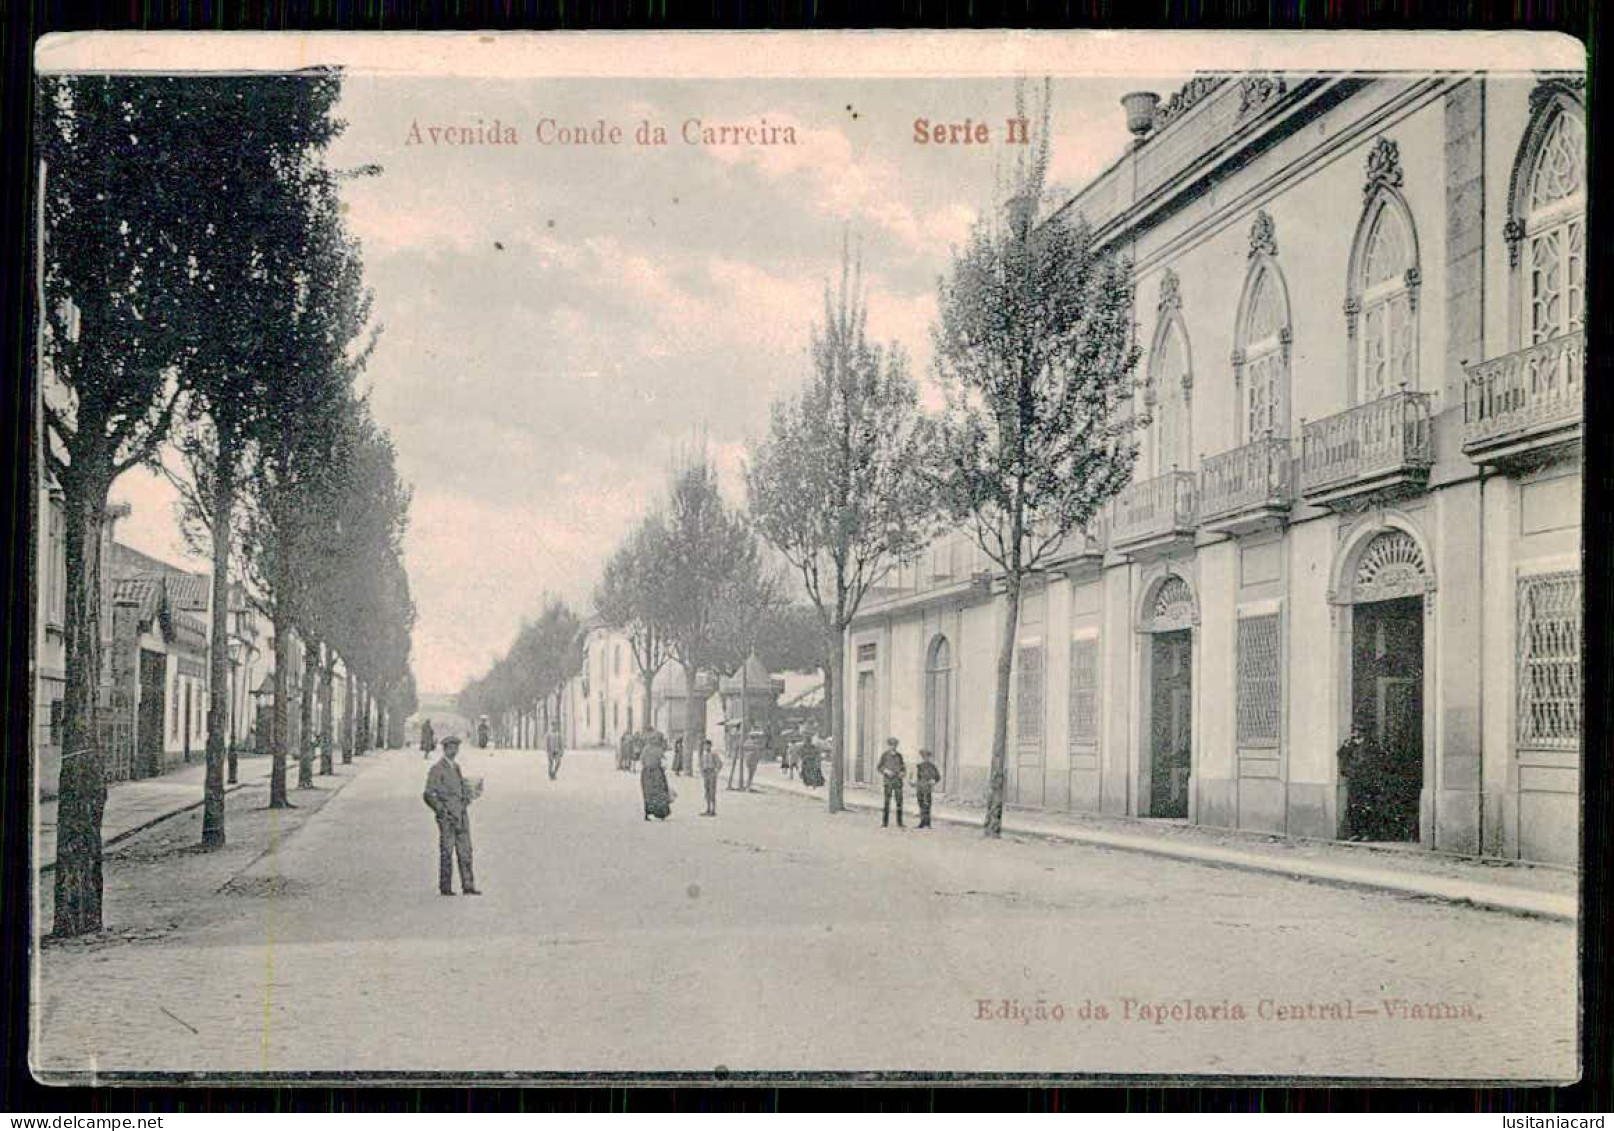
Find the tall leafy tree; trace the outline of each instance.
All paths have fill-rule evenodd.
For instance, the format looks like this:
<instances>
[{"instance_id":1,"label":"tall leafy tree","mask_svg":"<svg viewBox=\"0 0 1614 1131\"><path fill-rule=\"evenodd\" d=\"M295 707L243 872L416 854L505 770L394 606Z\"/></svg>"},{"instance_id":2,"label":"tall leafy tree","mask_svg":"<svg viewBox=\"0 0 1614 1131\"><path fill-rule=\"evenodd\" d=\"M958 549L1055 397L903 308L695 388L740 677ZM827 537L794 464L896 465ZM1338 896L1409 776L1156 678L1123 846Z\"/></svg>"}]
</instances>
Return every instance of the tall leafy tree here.
<instances>
[{"instance_id":1,"label":"tall leafy tree","mask_svg":"<svg viewBox=\"0 0 1614 1131\"><path fill-rule=\"evenodd\" d=\"M978 222L940 287L939 318L934 330L937 377L947 391L948 408L940 430L940 483L945 504L955 519L968 524L978 543L1003 574L1006 598L997 663L991 767L984 829L987 836L1000 837L1006 784L1008 710L1022 590L1026 577L1057 557L1065 541L1129 481L1137 449L1130 405L1138 356L1132 321L1133 280L1130 264L1100 249L1087 225L1059 211L1038 223L1048 159L1048 104L1045 89L1037 147L1018 164L1008 205Z\"/></svg>"},{"instance_id":2,"label":"tall leafy tree","mask_svg":"<svg viewBox=\"0 0 1614 1131\"><path fill-rule=\"evenodd\" d=\"M264 365L265 310L272 309L273 290L295 275L313 174L317 183L323 151L342 129L332 112L340 84L332 72L310 74L194 79L187 88L214 158L192 190L193 222L209 234L195 255L197 310L207 328L188 361L189 410L179 443L191 476L186 498L189 517L206 529L212 557L211 644L202 845L211 849L225 844L224 774L229 710L228 662L229 582L235 500L243 464L250 458L255 426L263 415L274 378Z\"/></svg>"},{"instance_id":3,"label":"tall leafy tree","mask_svg":"<svg viewBox=\"0 0 1614 1131\"><path fill-rule=\"evenodd\" d=\"M292 633L310 617L309 597L335 489L333 466L346 439L338 422L353 408L353 381L367 361L375 340L369 326L370 296L364 286L359 249L341 222L334 173L318 178L301 232L297 271L277 289L265 316L270 328L265 337L267 360L278 380L263 420L243 503L247 571L268 608L274 631L274 699L271 730L271 807L287 807L286 763L289 740L289 683Z\"/></svg>"},{"instance_id":4,"label":"tall leafy tree","mask_svg":"<svg viewBox=\"0 0 1614 1131\"><path fill-rule=\"evenodd\" d=\"M923 472L923 435L916 388L899 350L870 342L860 267L844 249L839 291L825 290L823 322L812 329L810 375L798 397L774 404L768 436L751 452L747 475L750 517L756 529L800 575L824 637L825 698L834 734L827 803L831 813L843 809L846 733L841 686L846 632L868 595L905 556L920 548L933 526L937 506L931 481Z\"/></svg>"},{"instance_id":5,"label":"tall leafy tree","mask_svg":"<svg viewBox=\"0 0 1614 1131\"><path fill-rule=\"evenodd\" d=\"M743 745L751 733L750 698L747 674L750 657L759 651L769 626L785 604L785 588L782 579L762 566L758 545L753 538L742 544L723 587L716 607L713 658L713 666L723 674L741 676L740 731ZM736 772L746 785L741 757L730 758L727 787L733 789Z\"/></svg>"},{"instance_id":6,"label":"tall leafy tree","mask_svg":"<svg viewBox=\"0 0 1614 1131\"><path fill-rule=\"evenodd\" d=\"M695 686L698 672L713 666L722 659L719 616L724 595L741 563L756 560L755 541L745 522L722 499L716 471L703 449L687 455L673 473L666 514L671 617L666 627L671 655L684 669L686 697L685 748L693 749L705 732L705 703L696 703Z\"/></svg>"},{"instance_id":7,"label":"tall leafy tree","mask_svg":"<svg viewBox=\"0 0 1614 1131\"><path fill-rule=\"evenodd\" d=\"M826 637L818 612L812 605L797 601L783 604L767 616L758 638L756 648L759 659L772 672L822 670L827 661Z\"/></svg>"},{"instance_id":8,"label":"tall leafy tree","mask_svg":"<svg viewBox=\"0 0 1614 1131\"><path fill-rule=\"evenodd\" d=\"M192 188L213 158L183 82L163 77L66 76L42 79L39 92L40 205L44 458L50 479L63 492L66 547L65 682L53 930L62 937L97 931L102 925L102 821L106 798L105 772L98 737L97 703L102 671L102 547L108 496L115 479L134 466L153 463L172 423L187 361L200 336L194 258L207 236L191 219Z\"/></svg>"},{"instance_id":9,"label":"tall leafy tree","mask_svg":"<svg viewBox=\"0 0 1614 1131\"><path fill-rule=\"evenodd\" d=\"M668 529L660 516L653 513L641 522L608 561L594 593L595 610L608 626L625 632L642 685L644 725L649 726L654 718L653 682L671 657L670 625L674 622L673 585Z\"/></svg>"}]
</instances>

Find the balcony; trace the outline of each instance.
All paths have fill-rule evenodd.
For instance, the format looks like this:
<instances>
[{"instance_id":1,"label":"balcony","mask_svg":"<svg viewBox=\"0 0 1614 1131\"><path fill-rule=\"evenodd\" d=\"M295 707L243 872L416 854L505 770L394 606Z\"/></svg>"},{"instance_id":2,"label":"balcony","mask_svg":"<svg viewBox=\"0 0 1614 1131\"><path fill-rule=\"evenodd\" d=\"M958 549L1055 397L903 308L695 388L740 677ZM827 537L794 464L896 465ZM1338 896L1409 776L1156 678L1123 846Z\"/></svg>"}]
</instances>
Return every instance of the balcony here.
<instances>
[{"instance_id":1,"label":"balcony","mask_svg":"<svg viewBox=\"0 0 1614 1131\"><path fill-rule=\"evenodd\" d=\"M1167 551L1186 540L1191 541L1196 524L1196 477L1192 472L1174 471L1168 474L1130 484L1115 497L1111 514L1110 544L1115 550L1137 556L1147 556Z\"/></svg>"},{"instance_id":2,"label":"balcony","mask_svg":"<svg viewBox=\"0 0 1614 1131\"><path fill-rule=\"evenodd\" d=\"M1287 518L1293 501L1293 480L1290 442L1287 438L1267 437L1206 459L1202 463L1199 503L1200 529L1215 533L1244 534L1281 525Z\"/></svg>"},{"instance_id":3,"label":"balcony","mask_svg":"<svg viewBox=\"0 0 1614 1131\"><path fill-rule=\"evenodd\" d=\"M1425 488L1434 458L1430 395L1402 390L1312 423L1303 423L1300 492L1308 501L1333 508L1413 494Z\"/></svg>"},{"instance_id":4,"label":"balcony","mask_svg":"<svg viewBox=\"0 0 1614 1131\"><path fill-rule=\"evenodd\" d=\"M1520 469L1581 442L1584 381L1584 334L1578 331L1542 342L1523 350L1467 367L1465 381L1463 450L1475 464Z\"/></svg>"}]
</instances>

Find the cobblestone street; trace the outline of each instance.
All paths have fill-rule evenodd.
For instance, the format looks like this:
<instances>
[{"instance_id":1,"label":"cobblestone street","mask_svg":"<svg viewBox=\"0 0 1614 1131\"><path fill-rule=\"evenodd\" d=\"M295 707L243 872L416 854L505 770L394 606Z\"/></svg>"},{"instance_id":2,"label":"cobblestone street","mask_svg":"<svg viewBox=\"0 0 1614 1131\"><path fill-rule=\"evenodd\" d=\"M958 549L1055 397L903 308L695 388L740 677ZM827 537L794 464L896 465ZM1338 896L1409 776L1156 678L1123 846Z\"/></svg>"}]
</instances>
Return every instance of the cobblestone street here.
<instances>
[{"instance_id":1,"label":"cobblestone street","mask_svg":"<svg viewBox=\"0 0 1614 1131\"><path fill-rule=\"evenodd\" d=\"M536 752L466 750L461 764L488 784L472 816L481 899L442 899L435 890L435 829L420 797L425 767L417 752L395 751L371 758L299 828L183 906L165 907L168 929L43 949L32 1059L37 1071L667 1071L916 1070L1568 1079L1576 1074L1575 927L1373 892L1345 890L1109 850L1010 837L993 844L965 826L883 830L867 811L828 816L817 802L777 794L720 792L717 819L700 819L699 780L676 777L673 819L662 825L641 820L637 778L616 772L606 752L573 752L552 784ZM148 860L109 860L109 921L137 920L142 889L125 878Z\"/></svg>"}]
</instances>

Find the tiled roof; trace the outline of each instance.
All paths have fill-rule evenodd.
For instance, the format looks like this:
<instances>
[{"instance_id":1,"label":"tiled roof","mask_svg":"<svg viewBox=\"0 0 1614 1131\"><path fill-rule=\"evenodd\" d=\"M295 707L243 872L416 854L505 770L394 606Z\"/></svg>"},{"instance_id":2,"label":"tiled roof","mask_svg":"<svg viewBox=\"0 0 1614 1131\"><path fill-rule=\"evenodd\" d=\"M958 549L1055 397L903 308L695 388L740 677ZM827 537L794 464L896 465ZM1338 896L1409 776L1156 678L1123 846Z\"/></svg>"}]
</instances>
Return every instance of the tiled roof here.
<instances>
[{"instance_id":1,"label":"tiled roof","mask_svg":"<svg viewBox=\"0 0 1614 1131\"><path fill-rule=\"evenodd\" d=\"M162 584L159 579L147 577L125 577L117 580L113 587L113 599L115 603L130 603L139 607L141 621L149 621L156 613L162 591Z\"/></svg>"},{"instance_id":2,"label":"tiled roof","mask_svg":"<svg viewBox=\"0 0 1614 1131\"><path fill-rule=\"evenodd\" d=\"M206 613L209 602L209 574L193 573L141 552L121 543L113 542L111 565L113 576L121 580L129 578L165 579L168 584L169 601L174 609Z\"/></svg>"},{"instance_id":3,"label":"tiled roof","mask_svg":"<svg viewBox=\"0 0 1614 1131\"><path fill-rule=\"evenodd\" d=\"M208 576L175 571L168 574L167 578L170 601L175 609L204 613L208 610L210 581Z\"/></svg>"}]
</instances>

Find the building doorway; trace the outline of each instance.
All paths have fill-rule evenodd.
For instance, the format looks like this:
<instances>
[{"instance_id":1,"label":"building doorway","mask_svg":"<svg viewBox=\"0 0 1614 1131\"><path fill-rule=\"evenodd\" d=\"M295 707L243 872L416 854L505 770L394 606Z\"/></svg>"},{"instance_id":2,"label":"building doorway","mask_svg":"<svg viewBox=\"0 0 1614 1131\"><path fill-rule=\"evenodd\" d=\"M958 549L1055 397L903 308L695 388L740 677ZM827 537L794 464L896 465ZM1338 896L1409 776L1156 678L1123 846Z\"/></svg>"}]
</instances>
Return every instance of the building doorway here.
<instances>
[{"instance_id":1,"label":"building doorway","mask_svg":"<svg viewBox=\"0 0 1614 1131\"><path fill-rule=\"evenodd\" d=\"M1149 817L1186 818L1189 814L1192 737L1192 634L1189 629L1153 633L1150 650L1151 701L1150 722Z\"/></svg>"},{"instance_id":2,"label":"building doorway","mask_svg":"<svg viewBox=\"0 0 1614 1131\"><path fill-rule=\"evenodd\" d=\"M867 782L869 769L873 761L872 747L874 740L875 677L873 671L859 671L857 686L857 724L854 781L861 783Z\"/></svg>"},{"instance_id":3,"label":"building doorway","mask_svg":"<svg viewBox=\"0 0 1614 1131\"><path fill-rule=\"evenodd\" d=\"M1424 601L1416 596L1353 605L1352 626L1352 721L1377 747L1383 759L1364 788L1370 790L1371 830L1365 834L1380 840L1419 841L1420 798L1424 783L1423 716L1424 666Z\"/></svg>"},{"instance_id":4,"label":"building doorway","mask_svg":"<svg viewBox=\"0 0 1614 1131\"><path fill-rule=\"evenodd\" d=\"M952 720L952 668L949 643L946 637L938 635L931 644L927 659L925 693L925 747L931 751L941 778L941 788L945 791L955 788L951 748Z\"/></svg>"},{"instance_id":5,"label":"building doorway","mask_svg":"<svg viewBox=\"0 0 1614 1131\"><path fill-rule=\"evenodd\" d=\"M140 653L139 679L140 687L138 718L138 745L133 776L142 777L154 776L161 773L163 757L163 727L166 716L166 656L143 648Z\"/></svg>"},{"instance_id":6,"label":"building doorway","mask_svg":"<svg viewBox=\"0 0 1614 1131\"><path fill-rule=\"evenodd\" d=\"M1044 650L1041 644L1020 646L1016 665L1014 758L1009 793L1012 804L1041 808L1045 803L1044 732L1045 690Z\"/></svg>"}]
</instances>

